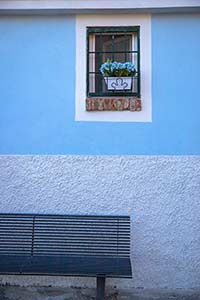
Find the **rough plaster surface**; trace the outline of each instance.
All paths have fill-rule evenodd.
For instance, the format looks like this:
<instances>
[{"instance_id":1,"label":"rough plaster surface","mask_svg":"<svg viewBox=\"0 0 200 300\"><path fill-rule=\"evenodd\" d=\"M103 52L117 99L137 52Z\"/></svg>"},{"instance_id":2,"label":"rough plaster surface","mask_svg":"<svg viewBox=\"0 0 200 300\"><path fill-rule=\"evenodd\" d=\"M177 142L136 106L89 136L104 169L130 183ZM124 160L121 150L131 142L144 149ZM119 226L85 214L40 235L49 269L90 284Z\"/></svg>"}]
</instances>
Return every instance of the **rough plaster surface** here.
<instances>
[{"instance_id":1,"label":"rough plaster surface","mask_svg":"<svg viewBox=\"0 0 200 300\"><path fill-rule=\"evenodd\" d=\"M145 156L15 156L0 156L0 212L11 212L59 213L68 214L73 213L94 214L130 214L132 219L131 260L132 258L133 280L109 280L109 284L124 288L143 287L141 288L165 288L174 289L181 288L185 289L196 288L200 287L200 219L199 215L200 207L200 156L178 157L161 156L157 157ZM9 276L1 276L0 281L3 285L7 282L12 284L29 285L33 284L62 286L71 285L80 285L94 286L95 279L80 279L37 277Z\"/></svg>"}]
</instances>

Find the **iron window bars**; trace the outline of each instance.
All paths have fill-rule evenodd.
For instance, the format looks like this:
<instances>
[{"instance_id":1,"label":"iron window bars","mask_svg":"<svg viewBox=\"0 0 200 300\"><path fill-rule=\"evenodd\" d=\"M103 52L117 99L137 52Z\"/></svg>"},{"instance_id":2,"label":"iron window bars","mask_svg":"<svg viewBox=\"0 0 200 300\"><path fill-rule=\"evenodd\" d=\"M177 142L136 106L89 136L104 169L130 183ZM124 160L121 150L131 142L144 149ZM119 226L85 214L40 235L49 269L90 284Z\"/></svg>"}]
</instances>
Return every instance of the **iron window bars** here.
<instances>
[{"instance_id":1,"label":"iron window bars","mask_svg":"<svg viewBox=\"0 0 200 300\"><path fill-rule=\"evenodd\" d=\"M87 27L87 96L91 97L104 96L135 96L140 97L140 29L138 25L133 27ZM134 63L136 67L136 73L132 80L132 90L108 91L105 84L104 78L100 71L100 66L108 59L113 61L124 62L129 61Z\"/></svg>"}]
</instances>

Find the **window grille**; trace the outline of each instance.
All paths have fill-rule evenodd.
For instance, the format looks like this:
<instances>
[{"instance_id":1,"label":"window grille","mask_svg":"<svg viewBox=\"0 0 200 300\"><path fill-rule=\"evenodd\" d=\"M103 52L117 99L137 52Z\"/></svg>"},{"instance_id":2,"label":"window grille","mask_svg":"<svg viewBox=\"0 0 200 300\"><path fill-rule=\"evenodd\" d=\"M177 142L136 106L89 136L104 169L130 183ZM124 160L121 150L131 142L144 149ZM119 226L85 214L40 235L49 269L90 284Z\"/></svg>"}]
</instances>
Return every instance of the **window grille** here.
<instances>
[{"instance_id":1,"label":"window grille","mask_svg":"<svg viewBox=\"0 0 200 300\"><path fill-rule=\"evenodd\" d=\"M140 49L139 26L132 27L88 27L87 30L87 96L91 97L102 96L135 96L140 97ZM126 62L131 62L135 64L136 74L132 78L132 86L131 90L108 90L103 76L100 71L101 65L108 60L115 61L123 63Z\"/></svg>"}]
</instances>

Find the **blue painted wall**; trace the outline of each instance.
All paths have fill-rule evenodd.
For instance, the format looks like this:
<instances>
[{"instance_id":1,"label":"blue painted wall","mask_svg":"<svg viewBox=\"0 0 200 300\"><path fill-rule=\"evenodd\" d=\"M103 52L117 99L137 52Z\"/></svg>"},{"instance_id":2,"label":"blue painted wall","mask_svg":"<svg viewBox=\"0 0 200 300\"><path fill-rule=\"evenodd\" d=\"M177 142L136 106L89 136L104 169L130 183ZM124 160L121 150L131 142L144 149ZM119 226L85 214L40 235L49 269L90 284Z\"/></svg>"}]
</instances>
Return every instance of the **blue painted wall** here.
<instances>
[{"instance_id":1,"label":"blue painted wall","mask_svg":"<svg viewBox=\"0 0 200 300\"><path fill-rule=\"evenodd\" d=\"M75 17L57 16L1 17L0 24L0 154L112 154L177 155L200 154L200 140L199 136L200 120L200 91L199 87L200 53L200 15L153 15L152 21L153 119L153 123L118 123L74 122L75 103Z\"/></svg>"}]
</instances>

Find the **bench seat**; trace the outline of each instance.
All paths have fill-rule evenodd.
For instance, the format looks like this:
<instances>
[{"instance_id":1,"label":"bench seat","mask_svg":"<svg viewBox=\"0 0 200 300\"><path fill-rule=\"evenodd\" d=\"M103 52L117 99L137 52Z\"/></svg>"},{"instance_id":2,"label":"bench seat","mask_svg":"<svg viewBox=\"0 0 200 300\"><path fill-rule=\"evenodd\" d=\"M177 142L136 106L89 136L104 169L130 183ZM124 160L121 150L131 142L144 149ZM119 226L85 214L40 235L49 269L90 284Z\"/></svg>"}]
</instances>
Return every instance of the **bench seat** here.
<instances>
[{"instance_id":1,"label":"bench seat","mask_svg":"<svg viewBox=\"0 0 200 300\"><path fill-rule=\"evenodd\" d=\"M5 256L0 256L0 274L15 274L38 275L49 275L72 276L95 277L99 275L103 275L109 277L131 278L131 266L129 258L108 258L86 257L73 257L45 256L35 256L31 257L25 256Z\"/></svg>"}]
</instances>

